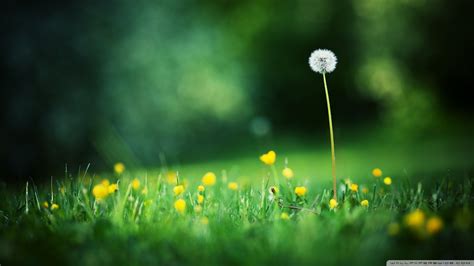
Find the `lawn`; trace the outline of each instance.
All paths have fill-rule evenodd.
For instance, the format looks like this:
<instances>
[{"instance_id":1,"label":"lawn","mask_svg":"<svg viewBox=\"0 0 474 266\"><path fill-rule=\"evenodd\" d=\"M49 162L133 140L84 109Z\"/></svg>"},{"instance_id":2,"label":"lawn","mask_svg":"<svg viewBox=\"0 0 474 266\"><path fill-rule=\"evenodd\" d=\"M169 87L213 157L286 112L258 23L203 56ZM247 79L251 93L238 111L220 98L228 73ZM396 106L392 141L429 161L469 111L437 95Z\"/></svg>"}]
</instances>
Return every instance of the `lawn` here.
<instances>
[{"instance_id":1,"label":"lawn","mask_svg":"<svg viewBox=\"0 0 474 266\"><path fill-rule=\"evenodd\" d=\"M225 155L213 161L181 165L168 165L155 169L131 171L118 165L115 170L97 175L90 169L81 171L77 174L66 173L67 177L53 178L52 183L35 184L32 180L20 188L2 185L1 191L3 200L0 204L0 261L1 265L22 264L120 265L161 264L168 265L312 265L319 264L382 265L389 259L466 259L472 255L474 230L474 215L472 206L474 202L473 180L469 173L472 166L469 155L471 151L461 146L468 141L468 135L451 142L442 141L433 137L416 143L404 140L399 146L396 141L373 137L368 141L340 141L338 153L338 200L331 203L330 163L327 144L323 142L301 143L298 138L275 140L276 161L259 161L260 152L250 150L235 157ZM293 170L283 173L285 165Z\"/></svg>"}]
</instances>

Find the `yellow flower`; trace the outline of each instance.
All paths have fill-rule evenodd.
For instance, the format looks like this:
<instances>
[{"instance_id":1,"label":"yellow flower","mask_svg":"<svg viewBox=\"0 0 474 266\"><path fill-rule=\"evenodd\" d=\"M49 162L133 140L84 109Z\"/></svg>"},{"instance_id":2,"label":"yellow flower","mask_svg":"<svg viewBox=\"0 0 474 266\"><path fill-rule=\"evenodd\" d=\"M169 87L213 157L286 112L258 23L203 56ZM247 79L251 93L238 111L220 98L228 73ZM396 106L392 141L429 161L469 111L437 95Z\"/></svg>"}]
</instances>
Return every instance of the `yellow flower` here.
<instances>
[{"instance_id":1,"label":"yellow flower","mask_svg":"<svg viewBox=\"0 0 474 266\"><path fill-rule=\"evenodd\" d=\"M388 225L387 231L389 235L394 236L398 234L400 230L400 225L398 223L394 222L393 222Z\"/></svg>"},{"instance_id":2,"label":"yellow flower","mask_svg":"<svg viewBox=\"0 0 474 266\"><path fill-rule=\"evenodd\" d=\"M108 179L103 179L101 182L101 184L107 187L111 184L110 183Z\"/></svg>"},{"instance_id":3,"label":"yellow flower","mask_svg":"<svg viewBox=\"0 0 474 266\"><path fill-rule=\"evenodd\" d=\"M372 170L372 175L375 177L379 177L383 175L381 174L383 174L381 169L380 168L376 168Z\"/></svg>"},{"instance_id":4,"label":"yellow flower","mask_svg":"<svg viewBox=\"0 0 474 266\"><path fill-rule=\"evenodd\" d=\"M288 214L289 213L284 212L280 214L282 215L279 217L283 220L288 220L290 218Z\"/></svg>"},{"instance_id":5,"label":"yellow flower","mask_svg":"<svg viewBox=\"0 0 474 266\"><path fill-rule=\"evenodd\" d=\"M362 205L360 206L367 207L369 206L369 201L367 200L362 200L360 204Z\"/></svg>"},{"instance_id":6,"label":"yellow flower","mask_svg":"<svg viewBox=\"0 0 474 266\"><path fill-rule=\"evenodd\" d=\"M177 196L183 193L184 191L185 190L183 185L177 185L179 186L175 186L173 189L173 193L174 191L175 196Z\"/></svg>"},{"instance_id":7,"label":"yellow flower","mask_svg":"<svg viewBox=\"0 0 474 266\"><path fill-rule=\"evenodd\" d=\"M118 191L118 184L112 184L108 186L108 191L109 195L110 193L114 193L114 192Z\"/></svg>"},{"instance_id":8,"label":"yellow flower","mask_svg":"<svg viewBox=\"0 0 474 266\"><path fill-rule=\"evenodd\" d=\"M260 159L264 164L269 165L273 165L275 163L276 157L276 153L272 150L268 152L267 153L260 156Z\"/></svg>"},{"instance_id":9,"label":"yellow flower","mask_svg":"<svg viewBox=\"0 0 474 266\"><path fill-rule=\"evenodd\" d=\"M426 224L426 231L431 235L438 233L443 227L443 221L438 217L433 217L429 219L428 220Z\"/></svg>"},{"instance_id":10,"label":"yellow flower","mask_svg":"<svg viewBox=\"0 0 474 266\"><path fill-rule=\"evenodd\" d=\"M338 206L338 202L334 199L332 199L329 201L329 205L330 209L333 209L337 207Z\"/></svg>"},{"instance_id":11,"label":"yellow flower","mask_svg":"<svg viewBox=\"0 0 474 266\"><path fill-rule=\"evenodd\" d=\"M228 187L229 189L234 191L238 190L238 184L235 182L230 182L228 185Z\"/></svg>"},{"instance_id":12,"label":"yellow flower","mask_svg":"<svg viewBox=\"0 0 474 266\"><path fill-rule=\"evenodd\" d=\"M148 193L148 188L146 186L142 189L141 193L144 195L147 195Z\"/></svg>"},{"instance_id":13,"label":"yellow flower","mask_svg":"<svg viewBox=\"0 0 474 266\"><path fill-rule=\"evenodd\" d=\"M49 205L47 201L44 201L43 204L42 204L44 208L49 208Z\"/></svg>"},{"instance_id":14,"label":"yellow flower","mask_svg":"<svg viewBox=\"0 0 474 266\"><path fill-rule=\"evenodd\" d=\"M282 172L282 174L285 178L290 179L294 177L294 173L292 169L287 167L285 167Z\"/></svg>"},{"instance_id":15,"label":"yellow flower","mask_svg":"<svg viewBox=\"0 0 474 266\"><path fill-rule=\"evenodd\" d=\"M59 205L54 203L51 205L51 210L53 210L53 211L59 208Z\"/></svg>"},{"instance_id":16,"label":"yellow flower","mask_svg":"<svg viewBox=\"0 0 474 266\"><path fill-rule=\"evenodd\" d=\"M208 172L203 176L202 181L202 183L206 186L211 186L215 184L216 182L216 175L212 172Z\"/></svg>"},{"instance_id":17,"label":"yellow flower","mask_svg":"<svg viewBox=\"0 0 474 266\"><path fill-rule=\"evenodd\" d=\"M405 215L404 221L407 226L413 229L419 228L424 225L425 219L425 214L419 209L417 209Z\"/></svg>"},{"instance_id":18,"label":"yellow flower","mask_svg":"<svg viewBox=\"0 0 474 266\"><path fill-rule=\"evenodd\" d=\"M151 205L153 202L153 200L149 199L145 201L144 200L144 205L145 207L150 206L151 206Z\"/></svg>"},{"instance_id":19,"label":"yellow flower","mask_svg":"<svg viewBox=\"0 0 474 266\"><path fill-rule=\"evenodd\" d=\"M197 213L200 213L202 210L202 206L201 205L197 205L194 207L194 211Z\"/></svg>"},{"instance_id":20,"label":"yellow flower","mask_svg":"<svg viewBox=\"0 0 474 266\"><path fill-rule=\"evenodd\" d=\"M357 192L358 190L358 185L354 183L350 185L350 190L354 192Z\"/></svg>"},{"instance_id":21,"label":"yellow flower","mask_svg":"<svg viewBox=\"0 0 474 266\"><path fill-rule=\"evenodd\" d=\"M115 173L120 174L122 174L123 173L125 169L125 165L123 163L119 162L114 165L114 169Z\"/></svg>"},{"instance_id":22,"label":"yellow flower","mask_svg":"<svg viewBox=\"0 0 474 266\"><path fill-rule=\"evenodd\" d=\"M185 200L181 199L177 199L179 200L176 200L174 204L174 209L175 207L176 211L182 214L184 213L186 208L186 204Z\"/></svg>"},{"instance_id":23,"label":"yellow flower","mask_svg":"<svg viewBox=\"0 0 474 266\"><path fill-rule=\"evenodd\" d=\"M205 187L203 185L199 185L197 189L198 189L199 192L201 192L205 191Z\"/></svg>"},{"instance_id":24,"label":"yellow flower","mask_svg":"<svg viewBox=\"0 0 474 266\"><path fill-rule=\"evenodd\" d=\"M300 187L296 187L294 191L296 195L300 196L301 197L305 195L307 191L306 187L302 186Z\"/></svg>"},{"instance_id":25,"label":"yellow flower","mask_svg":"<svg viewBox=\"0 0 474 266\"><path fill-rule=\"evenodd\" d=\"M369 189L365 187L363 189L362 187L362 192L363 194L367 194L369 191Z\"/></svg>"},{"instance_id":26,"label":"yellow flower","mask_svg":"<svg viewBox=\"0 0 474 266\"><path fill-rule=\"evenodd\" d=\"M108 196L109 192L108 187L107 187L102 184L97 184L99 185L95 185L92 192L94 196L97 200L101 200L106 198Z\"/></svg>"},{"instance_id":27,"label":"yellow flower","mask_svg":"<svg viewBox=\"0 0 474 266\"><path fill-rule=\"evenodd\" d=\"M177 182L177 174L175 172L171 171L169 171L166 175L167 182L170 184L176 184Z\"/></svg>"},{"instance_id":28,"label":"yellow flower","mask_svg":"<svg viewBox=\"0 0 474 266\"><path fill-rule=\"evenodd\" d=\"M132 183L132 187L134 190L138 190L140 186L140 180L136 178L134 179L133 179Z\"/></svg>"},{"instance_id":29,"label":"yellow flower","mask_svg":"<svg viewBox=\"0 0 474 266\"><path fill-rule=\"evenodd\" d=\"M198 194L197 199L198 204L202 204L204 200L204 196L203 195L199 195Z\"/></svg>"},{"instance_id":30,"label":"yellow flower","mask_svg":"<svg viewBox=\"0 0 474 266\"><path fill-rule=\"evenodd\" d=\"M209 219L206 217L202 217L200 220L201 224L206 225L210 224L209 223Z\"/></svg>"},{"instance_id":31,"label":"yellow flower","mask_svg":"<svg viewBox=\"0 0 474 266\"><path fill-rule=\"evenodd\" d=\"M385 177L384 180L383 179L385 185L391 185L392 183L392 179L389 177Z\"/></svg>"}]
</instances>

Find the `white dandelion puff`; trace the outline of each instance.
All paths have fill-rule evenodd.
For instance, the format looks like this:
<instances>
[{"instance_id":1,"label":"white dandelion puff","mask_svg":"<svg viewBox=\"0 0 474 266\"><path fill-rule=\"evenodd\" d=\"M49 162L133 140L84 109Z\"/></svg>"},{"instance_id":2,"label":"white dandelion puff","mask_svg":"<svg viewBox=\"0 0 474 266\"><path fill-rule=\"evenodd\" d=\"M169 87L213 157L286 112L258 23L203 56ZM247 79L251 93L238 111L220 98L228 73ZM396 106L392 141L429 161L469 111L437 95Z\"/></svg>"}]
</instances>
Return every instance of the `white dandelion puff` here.
<instances>
[{"instance_id":1,"label":"white dandelion puff","mask_svg":"<svg viewBox=\"0 0 474 266\"><path fill-rule=\"evenodd\" d=\"M330 73L335 70L337 62L337 59L335 55L332 51L325 49L319 49L312 52L309 58L309 64L313 71L323 74L326 73Z\"/></svg>"}]
</instances>

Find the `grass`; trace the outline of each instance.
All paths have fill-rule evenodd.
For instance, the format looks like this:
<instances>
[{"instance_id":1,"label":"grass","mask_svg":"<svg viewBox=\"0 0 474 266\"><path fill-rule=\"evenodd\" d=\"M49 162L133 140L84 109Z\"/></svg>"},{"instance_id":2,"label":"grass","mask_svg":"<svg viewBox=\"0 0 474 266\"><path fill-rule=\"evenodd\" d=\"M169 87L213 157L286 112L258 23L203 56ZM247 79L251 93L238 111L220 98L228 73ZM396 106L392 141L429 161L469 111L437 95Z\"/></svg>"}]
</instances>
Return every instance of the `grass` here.
<instances>
[{"instance_id":1,"label":"grass","mask_svg":"<svg viewBox=\"0 0 474 266\"><path fill-rule=\"evenodd\" d=\"M0 183L0 264L140 265L145 264L188 265L307 265L324 264L379 265L390 259L472 259L474 229L472 159L469 135L463 135L448 141L443 136L401 141L386 137L382 134L357 136L358 132L353 132L351 140L338 137L338 165L339 181L338 206L331 210L328 204L332 194L330 154L326 142L305 142L300 138L274 140L277 159L275 164L280 184L279 192L273 196L269 187L274 184L272 167L257 161L264 148L245 149L230 156L222 155L219 159L196 163L133 171L126 170L121 174L101 173L99 177L89 171L53 179L52 183L35 184L32 180L20 187ZM112 183L118 183L118 191L107 195L104 200L96 200L92 192L95 186L101 183L105 176ZM207 170L216 173L216 185L208 186L203 193L196 190ZM288 164L296 175L289 182L280 174L285 165L284 158L288 158ZM179 183L185 186L185 191L178 196L173 193L177 178L167 172L179 170ZM179 199L185 200L187 206L182 214L173 205ZM294 193L295 186L305 186L308 192L301 198ZM371 173L373 167L381 167L385 175L375 178ZM359 185L358 191L351 191L346 179ZM392 176L393 183L389 186L383 183L384 176ZM236 191L227 188L230 181L239 183ZM136 177L141 183L136 190L131 185ZM197 203L198 193L205 197L202 204ZM362 200L368 200L368 207L361 206ZM146 195L142 193L145 183L148 191ZM58 204L59 208L52 210L52 203Z\"/></svg>"}]
</instances>

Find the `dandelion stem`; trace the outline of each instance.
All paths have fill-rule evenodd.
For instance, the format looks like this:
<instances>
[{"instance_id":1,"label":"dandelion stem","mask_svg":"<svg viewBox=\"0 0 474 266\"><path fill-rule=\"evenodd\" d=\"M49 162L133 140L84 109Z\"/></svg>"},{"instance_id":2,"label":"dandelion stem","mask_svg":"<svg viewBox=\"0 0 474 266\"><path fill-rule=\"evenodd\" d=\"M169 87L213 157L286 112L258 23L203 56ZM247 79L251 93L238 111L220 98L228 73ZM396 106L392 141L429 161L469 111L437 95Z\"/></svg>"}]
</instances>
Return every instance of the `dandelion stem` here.
<instances>
[{"instance_id":1,"label":"dandelion stem","mask_svg":"<svg viewBox=\"0 0 474 266\"><path fill-rule=\"evenodd\" d=\"M327 104L330 133L331 149L332 166L333 186L333 197L336 201L337 199L337 193L336 168L335 147L334 140L334 136L332 122L331 110L329 96L326 79L325 74L324 72L323 74L323 78L325 90Z\"/></svg>"}]
</instances>

